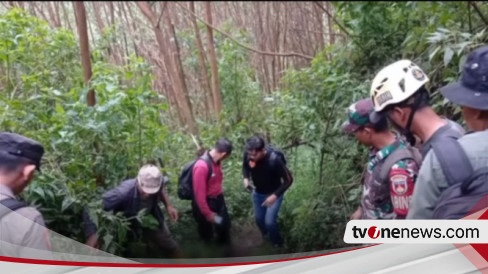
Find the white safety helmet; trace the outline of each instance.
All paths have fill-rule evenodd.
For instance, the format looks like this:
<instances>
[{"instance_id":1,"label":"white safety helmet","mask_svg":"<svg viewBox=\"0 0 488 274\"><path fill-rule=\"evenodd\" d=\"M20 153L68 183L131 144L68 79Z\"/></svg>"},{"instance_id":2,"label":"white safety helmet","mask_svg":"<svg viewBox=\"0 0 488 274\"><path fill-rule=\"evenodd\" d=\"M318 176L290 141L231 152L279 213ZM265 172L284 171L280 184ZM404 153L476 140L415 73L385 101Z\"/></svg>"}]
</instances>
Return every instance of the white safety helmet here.
<instances>
[{"instance_id":1,"label":"white safety helmet","mask_svg":"<svg viewBox=\"0 0 488 274\"><path fill-rule=\"evenodd\" d=\"M370 95L373 101L374 109L377 113L383 110L388 106L402 102L411 96L421 88L425 84L429 81L428 76L423 72L421 68L409 60L400 60L385 67L379 72L377 74L373 80L370 91Z\"/></svg>"}]
</instances>

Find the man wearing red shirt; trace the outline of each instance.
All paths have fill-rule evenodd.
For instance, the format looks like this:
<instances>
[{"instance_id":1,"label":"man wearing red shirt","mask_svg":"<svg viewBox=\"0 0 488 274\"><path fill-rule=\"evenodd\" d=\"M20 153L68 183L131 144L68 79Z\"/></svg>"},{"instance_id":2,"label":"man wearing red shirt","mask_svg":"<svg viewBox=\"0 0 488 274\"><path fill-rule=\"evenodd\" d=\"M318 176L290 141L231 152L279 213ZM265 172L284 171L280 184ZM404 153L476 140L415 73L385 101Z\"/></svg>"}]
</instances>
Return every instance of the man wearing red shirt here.
<instances>
[{"instance_id":1,"label":"man wearing red shirt","mask_svg":"<svg viewBox=\"0 0 488 274\"><path fill-rule=\"evenodd\" d=\"M192 202L193 215L198 225L198 230L202 239L209 241L214 237L214 230L217 235L217 238L220 243L230 243L230 219L228 214L222 189L223 176L221 162L231 154L232 150L232 144L227 138L220 138L217 142L213 149L205 153L204 157L211 163L211 170L209 170L208 165L204 159L199 159L195 164L192 170L194 198ZM208 172L212 172L209 180Z\"/></svg>"}]
</instances>

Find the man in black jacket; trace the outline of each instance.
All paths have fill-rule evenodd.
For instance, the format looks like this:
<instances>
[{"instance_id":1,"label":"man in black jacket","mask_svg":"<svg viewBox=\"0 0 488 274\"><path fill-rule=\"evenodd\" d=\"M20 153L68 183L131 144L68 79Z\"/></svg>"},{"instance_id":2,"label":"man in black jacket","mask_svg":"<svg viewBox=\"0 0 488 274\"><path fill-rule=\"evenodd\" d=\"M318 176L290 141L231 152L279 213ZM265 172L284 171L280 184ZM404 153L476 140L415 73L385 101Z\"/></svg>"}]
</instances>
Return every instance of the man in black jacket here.
<instances>
[{"instance_id":1,"label":"man in black jacket","mask_svg":"<svg viewBox=\"0 0 488 274\"><path fill-rule=\"evenodd\" d=\"M282 246L283 242L277 221L278 214L283 198L284 192L288 189L291 184L291 177L284 160L277 151L265 146L265 142L261 137L253 136L247 140L246 151L243 162L244 187L250 189L249 179L251 178L254 184L253 198L254 210L256 222L260 230L264 237L268 235L274 247L278 248Z\"/></svg>"},{"instance_id":2,"label":"man in black jacket","mask_svg":"<svg viewBox=\"0 0 488 274\"><path fill-rule=\"evenodd\" d=\"M151 246L154 242L165 254L175 258L182 257L181 249L172 236L164 220L163 212L159 206L159 202L163 202L173 222L178 221L178 212L172 205L168 196L165 185L167 180L161 173L158 167L151 164L143 166L139 171L137 178L125 180L116 187L107 191L103 195L103 209L106 211L123 212L126 217L131 219L129 237L130 241L135 241L141 237L147 244L148 255L156 249ZM99 245L96 232L97 228L91 219L87 211L84 211L85 231L88 236L87 245L97 248ZM139 211L144 209L157 220L159 226L155 229L149 229L143 228L139 222L134 217L138 215ZM131 250L128 250L128 256L132 256Z\"/></svg>"}]
</instances>

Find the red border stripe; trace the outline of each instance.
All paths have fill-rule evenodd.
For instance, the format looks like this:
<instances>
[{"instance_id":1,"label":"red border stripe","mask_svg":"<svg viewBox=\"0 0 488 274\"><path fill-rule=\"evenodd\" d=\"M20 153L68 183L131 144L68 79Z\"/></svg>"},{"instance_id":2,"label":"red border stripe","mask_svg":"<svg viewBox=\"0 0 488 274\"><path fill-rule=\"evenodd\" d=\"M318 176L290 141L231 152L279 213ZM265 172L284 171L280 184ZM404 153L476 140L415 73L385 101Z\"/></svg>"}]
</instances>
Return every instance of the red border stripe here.
<instances>
[{"instance_id":1,"label":"red border stripe","mask_svg":"<svg viewBox=\"0 0 488 274\"><path fill-rule=\"evenodd\" d=\"M318 257L336 254L363 249L369 247L375 246L380 244L376 244L374 245L366 246L343 251L316 255L304 257L287 259L256 262L233 263L225 264L189 264L185 265L181 264L148 264L126 263L108 263L86 262L79 262L63 261L49 260L31 259L19 258L0 256L0 261L19 263L33 264L50 265L73 266L96 267L135 267L142 268L147 267L156 268L178 268L201 267L214 267L229 266L248 265L257 264L272 263L290 261L313 258Z\"/></svg>"}]
</instances>

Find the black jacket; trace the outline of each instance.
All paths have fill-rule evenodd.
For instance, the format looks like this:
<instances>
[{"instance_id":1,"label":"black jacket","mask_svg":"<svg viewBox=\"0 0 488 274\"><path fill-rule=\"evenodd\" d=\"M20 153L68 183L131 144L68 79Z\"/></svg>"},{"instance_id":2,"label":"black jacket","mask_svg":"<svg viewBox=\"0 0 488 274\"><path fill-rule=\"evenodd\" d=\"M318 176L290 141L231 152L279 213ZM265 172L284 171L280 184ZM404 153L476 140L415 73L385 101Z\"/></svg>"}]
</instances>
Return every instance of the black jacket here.
<instances>
[{"instance_id":1,"label":"black jacket","mask_svg":"<svg viewBox=\"0 0 488 274\"><path fill-rule=\"evenodd\" d=\"M291 184L291 182L287 168L285 164L277 154L268 149L265 157L255 164L255 165L252 169L249 163L249 159L246 152L244 155L243 162L243 176L248 179L251 178L256 188L256 192L269 195L274 194L279 197L288 189Z\"/></svg>"},{"instance_id":2,"label":"black jacket","mask_svg":"<svg viewBox=\"0 0 488 274\"><path fill-rule=\"evenodd\" d=\"M122 182L121 184L114 188L109 190L103 194L103 209L106 211L123 212L126 218L134 217L138 214L140 207L140 195L137 189L136 179L130 179ZM164 216L162 211L158 204L161 199L161 195L154 195L150 212L157 220L161 228L164 224ZM87 236L91 235L96 232L97 228L93 222L89 217L88 212L85 210L84 214L85 230ZM133 230L141 225L134 218L131 223L131 229Z\"/></svg>"}]
</instances>

